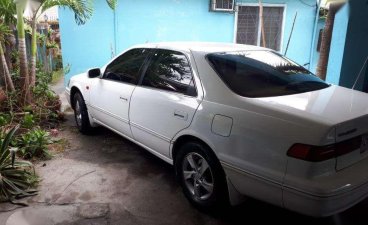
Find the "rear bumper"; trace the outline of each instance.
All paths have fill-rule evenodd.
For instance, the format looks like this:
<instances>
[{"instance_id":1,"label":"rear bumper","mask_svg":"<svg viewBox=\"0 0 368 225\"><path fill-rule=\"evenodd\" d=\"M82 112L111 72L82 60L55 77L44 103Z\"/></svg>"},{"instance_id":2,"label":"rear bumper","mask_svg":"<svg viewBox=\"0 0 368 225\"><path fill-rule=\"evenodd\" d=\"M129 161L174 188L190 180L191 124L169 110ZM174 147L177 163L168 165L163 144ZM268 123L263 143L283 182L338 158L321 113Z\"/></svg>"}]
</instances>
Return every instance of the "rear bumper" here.
<instances>
[{"instance_id":1,"label":"rear bumper","mask_svg":"<svg viewBox=\"0 0 368 225\"><path fill-rule=\"evenodd\" d=\"M302 214L311 216L316 217L324 217L336 214L350 208L358 203L368 197L368 182L359 186L339 194L327 196L315 195L297 190L289 188L284 188L283 193L283 197L284 207L290 210L295 211Z\"/></svg>"},{"instance_id":2,"label":"rear bumper","mask_svg":"<svg viewBox=\"0 0 368 225\"><path fill-rule=\"evenodd\" d=\"M366 158L348 167L333 173L302 179L303 176L292 175L293 171L287 172L285 178L283 188L283 203L285 208L304 214L316 217L321 217L333 215L343 211L353 206L368 197L368 158ZM292 164L291 159L289 164Z\"/></svg>"},{"instance_id":3,"label":"rear bumper","mask_svg":"<svg viewBox=\"0 0 368 225\"><path fill-rule=\"evenodd\" d=\"M237 193L248 196L283 207L289 210L313 217L324 217L336 214L345 210L353 206L368 197L368 158L367 158L349 167L337 172L311 179L306 178L291 176L287 172L284 184L273 182L264 178L247 173L222 162L224 168L227 176Z\"/></svg>"}]
</instances>

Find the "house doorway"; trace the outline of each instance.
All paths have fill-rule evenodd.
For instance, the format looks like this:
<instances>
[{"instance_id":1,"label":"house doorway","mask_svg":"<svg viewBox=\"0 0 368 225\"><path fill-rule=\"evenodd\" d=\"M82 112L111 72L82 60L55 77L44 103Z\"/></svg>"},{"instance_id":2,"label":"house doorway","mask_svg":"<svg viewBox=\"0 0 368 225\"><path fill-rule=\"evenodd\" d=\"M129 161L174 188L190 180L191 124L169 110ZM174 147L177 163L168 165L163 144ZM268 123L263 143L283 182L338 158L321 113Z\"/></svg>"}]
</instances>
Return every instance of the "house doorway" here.
<instances>
[{"instance_id":1,"label":"house doorway","mask_svg":"<svg viewBox=\"0 0 368 225\"><path fill-rule=\"evenodd\" d=\"M241 44L255 45L260 46L262 42L261 41L261 25L259 15L260 10L259 5L253 4L255 5L238 5L236 12L236 23L235 21L236 31L235 42ZM266 47L279 51L282 49L282 44L285 16L285 5L276 5L264 4L263 8L264 26L266 45Z\"/></svg>"}]
</instances>

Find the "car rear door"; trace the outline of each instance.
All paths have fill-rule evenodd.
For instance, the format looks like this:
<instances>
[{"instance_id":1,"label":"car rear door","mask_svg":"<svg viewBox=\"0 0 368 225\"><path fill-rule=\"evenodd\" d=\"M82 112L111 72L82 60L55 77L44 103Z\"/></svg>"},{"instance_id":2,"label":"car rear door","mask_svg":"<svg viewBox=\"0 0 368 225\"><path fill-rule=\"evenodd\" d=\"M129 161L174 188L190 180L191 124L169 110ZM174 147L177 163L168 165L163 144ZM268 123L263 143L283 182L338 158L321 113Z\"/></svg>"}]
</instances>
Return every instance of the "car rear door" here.
<instances>
[{"instance_id":1,"label":"car rear door","mask_svg":"<svg viewBox=\"0 0 368 225\"><path fill-rule=\"evenodd\" d=\"M165 157L170 157L170 142L177 133L189 126L196 111L202 99L202 94L201 90L197 90L196 85L193 67L191 65L191 54L168 50L158 49L153 53L150 61L144 70L144 74L140 85L138 85L134 91L130 105L130 112L129 112L131 128L134 139Z\"/></svg>"},{"instance_id":2,"label":"car rear door","mask_svg":"<svg viewBox=\"0 0 368 225\"><path fill-rule=\"evenodd\" d=\"M148 49L132 49L113 60L106 68L102 75L101 79L94 79L91 88L90 104L93 111L92 115L95 120L129 137L132 137L129 122L129 106L132 94L140 78L141 70L146 59L149 51Z\"/></svg>"}]
</instances>

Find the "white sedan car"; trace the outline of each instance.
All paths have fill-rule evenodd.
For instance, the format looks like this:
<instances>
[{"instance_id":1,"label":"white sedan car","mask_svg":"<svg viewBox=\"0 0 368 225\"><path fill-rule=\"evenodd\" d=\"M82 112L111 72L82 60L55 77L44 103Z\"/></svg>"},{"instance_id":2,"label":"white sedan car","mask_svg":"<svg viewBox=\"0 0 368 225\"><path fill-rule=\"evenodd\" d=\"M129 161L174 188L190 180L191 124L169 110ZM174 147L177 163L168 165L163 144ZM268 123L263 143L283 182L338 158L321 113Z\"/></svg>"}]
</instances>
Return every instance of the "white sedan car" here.
<instances>
[{"instance_id":1,"label":"white sedan car","mask_svg":"<svg viewBox=\"0 0 368 225\"><path fill-rule=\"evenodd\" d=\"M102 68L93 69L71 78L66 89L71 104L75 112L76 123L81 133L86 133L96 126L101 125L136 143L158 157L173 165L186 197L197 207L214 207L229 201L232 205L239 204L246 195L300 213L313 216L328 216L342 211L356 204L368 196L368 94L325 83L307 70L272 50L244 45L209 43L160 43L134 46L117 57Z\"/></svg>"}]
</instances>

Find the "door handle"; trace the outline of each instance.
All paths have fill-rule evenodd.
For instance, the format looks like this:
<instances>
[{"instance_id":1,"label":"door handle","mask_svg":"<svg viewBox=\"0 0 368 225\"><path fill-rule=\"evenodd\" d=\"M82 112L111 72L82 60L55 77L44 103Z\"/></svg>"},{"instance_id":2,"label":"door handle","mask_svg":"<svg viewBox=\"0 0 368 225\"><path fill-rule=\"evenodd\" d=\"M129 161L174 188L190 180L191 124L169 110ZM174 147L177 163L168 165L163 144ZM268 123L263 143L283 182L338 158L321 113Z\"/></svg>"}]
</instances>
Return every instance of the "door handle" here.
<instances>
[{"instance_id":1,"label":"door handle","mask_svg":"<svg viewBox=\"0 0 368 225\"><path fill-rule=\"evenodd\" d=\"M181 112L183 111L176 110L174 113L174 117L176 117L186 121L188 118L188 114L185 112Z\"/></svg>"},{"instance_id":2,"label":"door handle","mask_svg":"<svg viewBox=\"0 0 368 225\"><path fill-rule=\"evenodd\" d=\"M128 99L121 96L120 95L120 99L124 101L128 101Z\"/></svg>"}]
</instances>

